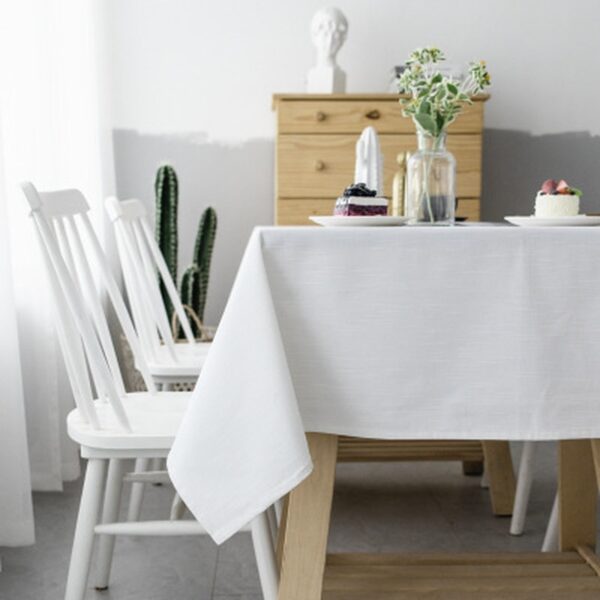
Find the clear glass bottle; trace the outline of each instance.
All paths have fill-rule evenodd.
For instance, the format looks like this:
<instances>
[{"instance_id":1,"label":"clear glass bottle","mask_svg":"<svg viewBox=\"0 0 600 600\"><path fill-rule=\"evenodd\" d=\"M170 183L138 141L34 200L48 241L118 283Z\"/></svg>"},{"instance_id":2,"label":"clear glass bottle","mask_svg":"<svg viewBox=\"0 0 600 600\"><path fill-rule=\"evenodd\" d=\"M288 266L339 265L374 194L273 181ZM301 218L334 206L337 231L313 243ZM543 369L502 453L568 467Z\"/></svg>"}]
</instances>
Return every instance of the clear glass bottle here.
<instances>
[{"instance_id":1,"label":"clear glass bottle","mask_svg":"<svg viewBox=\"0 0 600 600\"><path fill-rule=\"evenodd\" d=\"M450 225L454 223L455 213L455 186L456 164L454 156L446 150L446 132L436 138L422 131L418 131L418 151L410 156L407 165L407 188L405 213L412 224Z\"/></svg>"}]
</instances>

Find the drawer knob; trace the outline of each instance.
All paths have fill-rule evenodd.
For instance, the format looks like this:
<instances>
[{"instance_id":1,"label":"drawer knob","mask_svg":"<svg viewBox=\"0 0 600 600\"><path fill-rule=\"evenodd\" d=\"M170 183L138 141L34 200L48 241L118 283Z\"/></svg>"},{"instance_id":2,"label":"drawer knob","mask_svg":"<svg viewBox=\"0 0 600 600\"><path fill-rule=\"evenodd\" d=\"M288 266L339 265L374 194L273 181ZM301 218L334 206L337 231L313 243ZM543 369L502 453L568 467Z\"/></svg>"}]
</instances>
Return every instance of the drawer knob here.
<instances>
[{"instance_id":1,"label":"drawer knob","mask_svg":"<svg viewBox=\"0 0 600 600\"><path fill-rule=\"evenodd\" d=\"M318 111L316 114L316 120L319 121L324 121L326 118L326 114L323 112L322 111Z\"/></svg>"},{"instance_id":2,"label":"drawer knob","mask_svg":"<svg viewBox=\"0 0 600 600\"><path fill-rule=\"evenodd\" d=\"M325 169L325 163L321 160L316 160L314 166L316 171L321 171Z\"/></svg>"},{"instance_id":3,"label":"drawer knob","mask_svg":"<svg viewBox=\"0 0 600 600\"><path fill-rule=\"evenodd\" d=\"M379 119L381 115L379 111L380 110L375 109L365 114L366 118L373 120L375 120Z\"/></svg>"}]
</instances>

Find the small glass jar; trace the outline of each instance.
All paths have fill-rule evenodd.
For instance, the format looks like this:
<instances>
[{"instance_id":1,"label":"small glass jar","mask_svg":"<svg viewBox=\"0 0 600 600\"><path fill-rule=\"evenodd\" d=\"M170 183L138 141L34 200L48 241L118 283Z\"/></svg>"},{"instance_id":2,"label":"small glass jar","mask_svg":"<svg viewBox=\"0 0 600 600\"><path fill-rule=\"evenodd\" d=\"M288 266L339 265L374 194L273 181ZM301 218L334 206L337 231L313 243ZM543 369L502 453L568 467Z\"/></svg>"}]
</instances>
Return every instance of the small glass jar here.
<instances>
[{"instance_id":1,"label":"small glass jar","mask_svg":"<svg viewBox=\"0 0 600 600\"><path fill-rule=\"evenodd\" d=\"M446 150L446 132L436 138L422 131L418 131L418 151L410 156L407 166L406 216L410 219L409 224L453 225L455 216L455 186L456 164L454 156Z\"/></svg>"}]
</instances>

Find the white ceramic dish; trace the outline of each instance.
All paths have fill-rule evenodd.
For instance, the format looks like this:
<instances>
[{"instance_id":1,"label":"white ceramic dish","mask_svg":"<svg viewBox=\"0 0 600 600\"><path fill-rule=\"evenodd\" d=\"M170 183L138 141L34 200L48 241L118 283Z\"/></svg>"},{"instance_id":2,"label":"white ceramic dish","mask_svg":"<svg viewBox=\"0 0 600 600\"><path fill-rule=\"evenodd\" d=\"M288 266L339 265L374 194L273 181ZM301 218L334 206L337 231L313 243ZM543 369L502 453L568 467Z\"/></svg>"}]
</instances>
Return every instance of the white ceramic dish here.
<instances>
[{"instance_id":1,"label":"white ceramic dish","mask_svg":"<svg viewBox=\"0 0 600 600\"><path fill-rule=\"evenodd\" d=\"M576 215L578 216L571 216L547 218L532 216L506 216L505 220L515 225L525 227L546 227L569 226L596 226L600 225L600 216Z\"/></svg>"},{"instance_id":2,"label":"white ceramic dish","mask_svg":"<svg viewBox=\"0 0 600 600\"><path fill-rule=\"evenodd\" d=\"M399 226L404 225L408 221L408 217L378 215L374 216L335 216L309 216L310 220L324 227L349 227L388 226Z\"/></svg>"}]
</instances>

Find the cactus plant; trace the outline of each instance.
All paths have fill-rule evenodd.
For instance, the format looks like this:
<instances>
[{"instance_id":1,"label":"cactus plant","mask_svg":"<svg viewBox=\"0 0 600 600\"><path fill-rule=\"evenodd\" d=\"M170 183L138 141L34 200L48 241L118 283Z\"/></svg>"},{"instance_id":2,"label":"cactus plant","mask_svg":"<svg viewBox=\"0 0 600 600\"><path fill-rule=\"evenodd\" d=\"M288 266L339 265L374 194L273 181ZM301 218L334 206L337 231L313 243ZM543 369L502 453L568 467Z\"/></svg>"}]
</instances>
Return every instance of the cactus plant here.
<instances>
[{"instance_id":1,"label":"cactus plant","mask_svg":"<svg viewBox=\"0 0 600 600\"><path fill-rule=\"evenodd\" d=\"M217 214L211 206L202 213L195 242L192 263L185 271L181 280L180 293L182 303L192 308L200 320L203 320L209 280L211 262L217 227ZM156 239L174 282L177 282L177 258L178 248L177 225L178 195L178 181L174 168L168 165L163 165L158 169L155 182L156 204ZM161 281L161 292L167 313L171 318L173 311L172 303L164 286ZM194 335L200 336L197 325L191 322ZM177 337L185 337L181 328Z\"/></svg>"},{"instance_id":2,"label":"cactus plant","mask_svg":"<svg viewBox=\"0 0 600 600\"><path fill-rule=\"evenodd\" d=\"M189 305L195 312L201 321L203 321L209 280L211 263L217 227L217 216L215 211L211 206L203 211L200 221L195 243L193 261L192 265L185 270L181 281L180 294L183 303ZM195 324L193 324L194 335L201 335Z\"/></svg>"},{"instance_id":3,"label":"cactus plant","mask_svg":"<svg viewBox=\"0 0 600 600\"><path fill-rule=\"evenodd\" d=\"M216 234L217 224L217 216L215 211L212 207L208 207L203 212L199 224L195 242L193 262L199 267L201 283L200 288L200 296L197 303L198 306L197 313L200 319L203 320L210 273L210 269Z\"/></svg>"},{"instance_id":4,"label":"cactus plant","mask_svg":"<svg viewBox=\"0 0 600 600\"><path fill-rule=\"evenodd\" d=\"M155 182L156 210L156 236L157 242L164 257L173 281L177 282L177 263L178 245L177 222L178 196L178 183L175 171L170 165L162 165L157 172ZM171 317L173 310L172 303L164 285L161 280L161 292L167 313Z\"/></svg>"}]
</instances>

